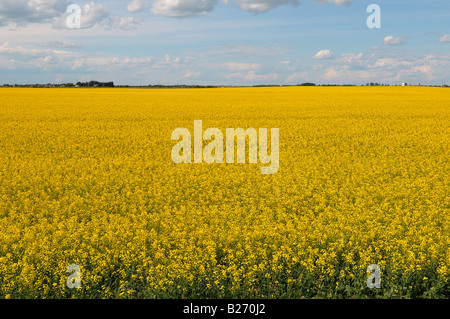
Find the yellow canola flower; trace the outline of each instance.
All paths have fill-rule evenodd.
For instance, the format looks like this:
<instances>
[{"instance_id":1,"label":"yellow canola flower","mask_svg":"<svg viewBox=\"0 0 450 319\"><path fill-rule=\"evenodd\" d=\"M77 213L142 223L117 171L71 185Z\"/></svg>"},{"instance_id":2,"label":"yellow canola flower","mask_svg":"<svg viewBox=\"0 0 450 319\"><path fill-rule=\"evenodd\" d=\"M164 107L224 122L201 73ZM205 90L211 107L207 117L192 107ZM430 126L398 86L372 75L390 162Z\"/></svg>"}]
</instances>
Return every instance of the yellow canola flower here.
<instances>
[{"instance_id":1,"label":"yellow canola flower","mask_svg":"<svg viewBox=\"0 0 450 319\"><path fill-rule=\"evenodd\" d=\"M445 294L450 276L449 151L449 91L444 88L408 87L274 87L270 88L241 88L160 90L156 89L44 89L0 88L0 298L232 298L371 297L375 293L366 287L367 267L375 263L381 270L381 296L391 291L411 297L422 297L428 293ZM260 175L261 163L207 164L173 164L171 132L177 128L187 128L193 133L194 120L202 120L204 128L219 128L223 133L228 128L279 128L279 171L271 175ZM72 264L80 265L81 288L67 288L67 267Z\"/></svg>"}]
</instances>

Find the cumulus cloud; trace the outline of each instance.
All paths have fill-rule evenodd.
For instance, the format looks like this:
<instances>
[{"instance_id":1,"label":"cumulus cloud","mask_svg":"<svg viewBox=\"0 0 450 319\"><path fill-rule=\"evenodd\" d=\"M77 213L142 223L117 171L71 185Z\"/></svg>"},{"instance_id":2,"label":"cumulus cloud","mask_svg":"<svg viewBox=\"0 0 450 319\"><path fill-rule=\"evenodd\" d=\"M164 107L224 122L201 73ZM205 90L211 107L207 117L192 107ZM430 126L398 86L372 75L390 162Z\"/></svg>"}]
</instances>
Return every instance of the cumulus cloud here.
<instances>
[{"instance_id":1,"label":"cumulus cloud","mask_svg":"<svg viewBox=\"0 0 450 319\"><path fill-rule=\"evenodd\" d=\"M81 15L81 24L82 28L88 28L93 26L96 24L101 22L110 16L110 15L109 11L107 7L101 4L98 4L94 2L90 2L90 3L86 5L83 7L83 11Z\"/></svg>"},{"instance_id":2,"label":"cumulus cloud","mask_svg":"<svg viewBox=\"0 0 450 319\"><path fill-rule=\"evenodd\" d=\"M318 51L314 57L314 58L319 59L330 59L334 57L333 53L329 50L320 50L319 53Z\"/></svg>"},{"instance_id":3,"label":"cumulus cloud","mask_svg":"<svg viewBox=\"0 0 450 319\"><path fill-rule=\"evenodd\" d=\"M154 0L151 11L154 14L162 15L168 17L179 18L204 16L211 12L218 3L218 0ZM234 0L234 6L240 10L257 14L266 12L282 5L292 5L294 8L300 5L300 0ZM140 0L135 0L131 2L130 1L128 11L131 12L140 11L144 1ZM350 5L353 0L314 0L323 3L333 3L339 6ZM231 0L222 0L223 3L230 4Z\"/></svg>"},{"instance_id":4,"label":"cumulus cloud","mask_svg":"<svg viewBox=\"0 0 450 319\"><path fill-rule=\"evenodd\" d=\"M154 14L162 15L167 17L180 18L204 16L213 11L215 6L218 4L218 0L154 0L151 11ZM261 13L266 12L281 5L290 4L297 7L300 3L298 0L235 0L234 4L239 10L255 13ZM225 5L231 2L229 0L224 0Z\"/></svg>"},{"instance_id":5,"label":"cumulus cloud","mask_svg":"<svg viewBox=\"0 0 450 319\"><path fill-rule=\"evenodd\" d=\"M19 25L23 25L29 23L36 23L47 22L54 19L54 18L62 15L65 11L70 1L60 0L2 0L0 3L0 25L7 25L10 23L14 23Z\"/></svg>"},{"instance_id":6,"label":"cumulus cloud","mask_svg":"<svg viewBox=\"0 0 450 319\"><path fill-rule=\"evenodd\" d=\"M24 26L30 23L51 23L54 28L61 29L68 28L67 23L67 18L74 12L66 12L67 8L71 1L61 0L0 0L0 26L9 25ZM94 2L90 2L81 7L80 17L82 28L89 28L95 25L99 25L105 28L118 28L126 30L133 29L139 24L140 20L132 17L119 17L111 14L106 6ZM132 8L136 9L137 3ZM140 2L140 0L135 0L134 2Z\"/></svg>"},{"instance_id":7,"label":"cumulus cloud","mask_svg":"<svg viewBox=\"0 0 450 319\"><path fill-rule=\"evenodd\" d=\"M67 6L73 2L69 0L0 0L0 26L12 24L21 26L30 23L52 23L57 28L65 28L65 22L69 14L66 12ZM176 18L195 17L208 15L218 4L219 0L153 0L151 8L151 13L168 17ZM134 28L140 21L127 17L123 17L111 16L106 5L90 2L82 7L81 23L83 28L89 28L95 25L100 24L108 28L115 27L126 29ZM301 4L299 0L234 0L234 6L241 10L257 14L269 11L283 5L291 5L295 7ZM131 13L141 12L147 9L149 2L148 0L132 0L127 3L126 10ZM333 3L339 6L351 4L352 0L314 0L321 3ZM230 4L232 0L222 0L223 3Z\"/></svg>"},{"instance_id":8,"label":"cumulus cloud","mask_svg":"<svg viewBox=\"0 0 450 319\"><path fill-rule=\"evenodd\" d=\"M215 4L216 6L219 0L155 0L150 11L154 14L166 16L166 17L179 18L203 16L214 10Z\"/></svg>"},{"instance_id":9,"label":"cumulus cloud","mask_svg":"<svg viewBox=\"0 0 450 319\"><path fill-rule=\"evenodd\" d=\"M276 8L281 5L290 4L295 7L301 4L298 0L235 0L235 6L244 11L256 13L261 13L266 12L272 9Z\"/></svg>"},{"instance_id":10,"label":"cumulus cloud","mask_svg":"<svg viewBox=\"0 0 450 319\"><path fill-rule=\"evenodd\" d=\"M132 13L144 11L147 7L147 0L134 0L130 2L129 2L126 8L128 12Z\"/></svg>"},{"instance_id":11,"label":"cumulus cloud","mask_svg":"<svg viewBox=\"0 0 450 319\"><path fill-rule=\"evenodd\" d=\"M442 35L439 39L439 42L450 42L450 34L446 34Z\"/></svg>"},{"instance_id":12,"label":"cumulus cloud","mask_svg":"<svg viewBox=\"0 0 450 319\"><path fill-rule=\"evenodd\" d=\"M100 4L96 3L92 1L81 8L80 16L81 20L81 28L90 28L96 25L100 26L107 29L111 29L116 28L126 30L135 29L138 24L140 23L140 19L132 17L120 17L115 15L111 15L107 6ZM60 29L68 28L67 23L67 18L73 13L67 12L65 14L58 18L54 20L53 27Z\"/></svg>"},{"instance_id":13,"label":"cumulus cloud","mask_svg":"<svg viewBox=\"0 0 450 319\"><path fill-rule=\"evenodd\" d=\"M364 54L362 53L345 53L341 55L341 60L343 63L350 64L355 63L359 64L363 59L364 58Z\"/></svg>"},{"instance_id":14,"label":"cumulus cloud","mask_svg":"<svg viewBox=\"0 0 450 319\"><path fill-rule=\"evenodd\" d=\"M405 37L395 37L391 35L390 36L386 36L384 39L384 44L389 45L399 45L404 44L404 40L402 39Z\"/></svg>"},{"instance_id":15,"label":"cumulus cloud","mask_svg":"<svg viewBox=\"0 0 450 319\"><path fill-rule=\"evenodd\" d=\"M347 53L336 59L334 65L327 67L324 71L323 78L326 80L344 80L349 82L366 81L370 82L375 79L377 81L394 83L409 82L421 82L434 80L446 75L445 71L450 67L450 56L442 56L438 57L433 55L419 56L390 55L388 56L378 53L367 55L360 53Z\"/></svg>"},{"instance_id":16,"label":"cumulus cloud","mask_svg":"<svg viewBox=\"0 0 450 319\"><path fill-rule=\"evenodd\" d=\"M218 3L218 0L154 0L151 11L154 14L162 15L167 17L178 18L193 17L204 16L211 12ZM300 0L234 0L234 5L240 10L255 13L262 13L276 8L282 5L292 5L294 8L300 5ZM139 0L134 0L128 4L128 11L131 12L141 11L145 1ZM339 6L351 5L352 1L350 0L314 0L323 3L333 3ZM222 0L224 4L229 4L232 2L228 0Z\"/></svg>"}]
</instances>

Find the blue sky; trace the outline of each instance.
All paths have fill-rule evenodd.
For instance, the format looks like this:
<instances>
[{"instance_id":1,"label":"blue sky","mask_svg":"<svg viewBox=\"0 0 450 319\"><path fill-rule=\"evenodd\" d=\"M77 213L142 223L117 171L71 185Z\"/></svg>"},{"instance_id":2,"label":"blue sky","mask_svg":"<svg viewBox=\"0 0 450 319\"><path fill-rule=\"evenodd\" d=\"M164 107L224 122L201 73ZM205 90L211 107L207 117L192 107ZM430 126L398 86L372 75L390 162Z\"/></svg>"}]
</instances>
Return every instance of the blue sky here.
<instances>
[{"instance_id":1,"label":"blue sky","mask_svg":"<svg viewBox=\"0 0 450 319\"><path fill-rule=\"evenodd\" d=\"M450 1L413 1L289 0L157 0L111 1L21 0L0 0L0 83L58 83L96 80L135 85L162 84L193 84L234 85L319 83L362 84L370 82L398 84L403 82L429 84L450 84ZM366 22L368 15L366 9L369 4L377 4L381 9L381 28L368 28ZM69 14L66 10L69 4L77 4L82 10L80 28L69 28L66 22Z\"/></svg>"}]
</instances>

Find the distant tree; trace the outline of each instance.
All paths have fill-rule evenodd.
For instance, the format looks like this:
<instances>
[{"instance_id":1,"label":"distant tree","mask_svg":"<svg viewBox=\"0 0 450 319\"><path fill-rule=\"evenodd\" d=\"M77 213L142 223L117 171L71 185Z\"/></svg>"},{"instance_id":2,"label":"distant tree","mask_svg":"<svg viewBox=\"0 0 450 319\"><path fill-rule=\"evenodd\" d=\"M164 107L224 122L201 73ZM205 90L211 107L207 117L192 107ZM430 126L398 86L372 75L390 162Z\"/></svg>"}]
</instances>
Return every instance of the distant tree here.
<instances>
[{"instance_id":1,"label":"distant tree","mask_svg":"<svg viewBox=\"0 0 450 319\"><path fill-rule=\"evenodd\" d=\"M90 82L77 82L76 85L80 87L115 87L114 82L110 81L110 82L88 81Z\"/></svg>"}]
</instances>

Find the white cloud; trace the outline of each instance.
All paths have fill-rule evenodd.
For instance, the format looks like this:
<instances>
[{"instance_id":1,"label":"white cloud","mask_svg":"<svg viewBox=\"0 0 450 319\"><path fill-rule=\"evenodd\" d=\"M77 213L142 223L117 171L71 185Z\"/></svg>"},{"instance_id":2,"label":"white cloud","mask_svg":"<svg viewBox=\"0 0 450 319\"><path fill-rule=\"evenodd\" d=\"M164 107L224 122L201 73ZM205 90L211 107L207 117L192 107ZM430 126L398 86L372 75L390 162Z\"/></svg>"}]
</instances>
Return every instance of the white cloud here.
<instances>
[{"instance_id":1,"label":"white cloud","mask_svg":"<svg viewBox=\"0 0 450 319\"><path fill-rule=\"evenodd\" d=\"M362 80L366 80L370 78L374 73L368 70L352 70L349 65L343 65L341 66L333 66L328 69L327 70L324 76L327 80L336 80L347 81Z\"/></svg>"},{"instance_id":2,"label":"white cloud","mask_svg":"<svg viewBox=\"0 0 450 319\"><path fill-rule=\"evenodd\" d=\"M29 23L52 23L54 28L61 29L67 28L66 19L72 13L66 12L67 7L72 1L60 0L0 0L0 25L24 26ZM133 29L141 20L129 17L120 17L111 15L108 9L105 5L99 4L92 1L82 6L81 17L81 28L89 28L95 25L100 25L105 28L118 28L126 30Z\"/></svg>"},{"instance_id":3,"label":"white cloud","mask_svg":"<svg viewBox=\"0 0 450 319\"><path fill-rule=\"evenodd\" d=\"M278 63L277 67L281 70L286 71L284 72L294 73L298 71L298 68L297 63L294 62L290 60L283 60L279 62Z\"/></svg>"},{"instance_id":4,"label":"white cloud","mask_svg":"<svg viewBox=\"0 0 450 319\"><path fill-rule=\"evenodd\" d=\"M386 36L384 39L384 44L389 45L399 45L404 44L403 37L395 37L391 35L390 36Z\"/></svg>"},{"instance_id":5,"label":"white cloud","mask_svg":"<svg viewBox=\"0 0 450 319\"><path fill-rule=\"evenodd\" d=\"M272 9L276 8L281 5L290 4L295 7L301 4L298 0L235 0L235 6L244 11L256 13L261 13L266 12Z\"/></svg>"},{"instance_id":6,"label":"white cloud","mask_svg":"<svg viewBox=\"0 0 450 319\"><path fill-rule=\"evenodd\" d=\"M249 71L246 73L239 72L230 74L225 77L230 78L239 78L246 81L251 82L272 81L276 81L279 77L279 75L275 73L263 74L256 74L255 71Z\"/></svg>"},{"instance_id":7,"label":"white cloud","mask_svg":"<svg viewBox=\"0 0 450 319\"><path fill-rule=\"evenodd\" d=\"M439 42L450 42L450 34L446 34L442 35L439 39Z\"/></svg>"},{"instance_id":8,"label":"white cloud","mask_svg":"<svg viewBox=\"0 0 450 319\"><path fill-rule=\"evenodd\" d=\"M84 52L80 52L57 49L51 49L50 46L67 45L67 43L60 41L53 41L46 44L49 48L42 46L35 48L28 48L21 46L15 46L5 42L0 45L0 61L4 62L0 64L0 69L11 69L11 65L16 69L40 69L45 71L52 70L64 70L64 72L80 70L84 71L101 72L108 72L114 70L118 70L147 67L153 62L153 58L148 56L140 57L122 57L98 55L94 53L88 54ZM13 65L7 64L14 59Z\"/></svg>"},{"instance_id":9,"label":"white cloud","mask_svg":"<svg viewBox=\"0 0 450 319\"><path fill-rule=\"evenodd\" d=\"M81 18L81 27L84 28L88 28L93 26L98 23L99 23L109 17L110 13L107 7L101 4L97 4L94 2L90 2L90 3L84 6L82 11Z\"/></svg>"},{"instance_id":10,"label":"white cloud","mask_svg":"<svg viewBox=\"0 0 450 319\"><path fill-rule=\"evenodd\" d=\"M407 59L403 59L396 57L380 57L382 58L377 58L374 63L368 64L368 67L373 68L396 69L399 68L406 68L411 66L412 62Z\"/></svg>"},{"instance_id":11,"label":"white cloud","mask_svg":"<svg viewBox=\"0 0 450 319\"><path fill-rule=\"evenodd\" d=\"M126 8L128 12L132 13L144 11L147 7L147 0L134 0L130 2L129 2Z\"/></svg>"},{"instance_id":12,"label":"white cloud","mask_svg":"<svg viewBox=\"0 0 450 319\"><path fill-rule=\"evenodd\" d=\"M55 41L49 41L41 43L38 44L38 47L57 48L76 48L78 49L82 47L81 45L73 42L69 42L65 41L53 40Z\"/></svg>"},{"instance_id":13,"label":"white cloud","mask_svg":"<svg viewBox=\"0 0 450 319\"><path fill-rule=\"evenodd\" d=\"M244 63L229 62L223 64L227 67L226 68L232 71L237 71L254 70L260 68L261 65L260 64L252 63Z\"/></svg>"},{"instance_id":14,"label":"white cloud","mask_svg":"<svg viewBox=\"0 0 450 319\"><path fill-rule=\"evenodd\" d=\"M217 55L220 49L230 48L233 52L237 49L247 51L249 47L224 46L213 47L214 55L204 55L200 52L191 52L190 57L162 55L156 57L142 56L125 56L112 53L98 53L89 51L73 50L78 45L63 38L53 38L54 40L33 43L16 45L5 42L0 44L0 70L9 70L36 71L40 74L38 80L24 77L24 81L35 82L45 82L58 77L67 82L82 81L84 77L102 81L112 80L116 83L128 84L139 83L144 84L161 82L165 83L222 84L293 84L305 82L326 83L335 82L345 84L350 83L357 84L370 82L389 83L424 83L445 78L450 67L450 55L387 54L381 51L365 53L343 53L323 64L321 59L312 65L310 60L307 66L302 59L287 60L283 55L267 55L263 60L255 53L266 46L256 45L245 58L226 55ZM13 81L6 74L2 80L6 83ZM207 52L212 48L206 47Z\"/></svg>"},{"instance_id":15,"label":"white cloud","mask_svg":"<svg viewBox=\"0 0 450 319\"><path fill-rule=\"evenodd\" d=\"M284 43L270 42L262 42L256 44L228 43L221 45L205 47L201 50L184 50L185 53L199 57L210 58L212 57L226 59L254 59L255 57L264 58L276 57L285 54L288 50Z\"/></svg>"},{"instance_id":16,"label":"white cloud","mask_svg":"<svg viewBox=\"0 0 450 319\"><path fill-rule=\"evenodd\" d=\"M290 75L287 77L285 82L288 83L293 83L295 81L303 81L307 78L308 74L307 72L303 72L299 74L298 73L294 73Z\"/></svg>"},{"instance_id":17,"label":"white cloud","mask_svg":"<svg viewBox=\"0 0 450 319\"><path fill-rule=\"evenodd\" d=\"M127 17L109 16L108 18L104 20L103 25L105 27L109 29L114 28L116 28L124 30L128 30L135 29L140 22L140 19L137 19L133 17Z\"/></svg>"},{"instance_id":18,"label":"white cloud","mask_svg":"<svg viewBox=\"0 0 450 319\"><path fill-rule=\"evenodd\" d=\"M66 27L66 18L70 15L66 11L68 5L73 2L69 0L0 0L0 25L22 26L28 23L53 23L54 27L61 29ZM175 18L193 17L204 16L212 12L220 0L153 0L151 11L154 14ZM81 23L83 28L88 28L101 24L108 28L115 27L127 30L135 27L139 21L126 17L111 16L108 9L105 5L91 1L82 7ZM262 13L276 8L282 5L291 5L295 7L301 4L299 0L234 0L234 4L239 10L255 13ZM129 0L126 6L126 10L131 13L141 12L147 9L149 2L148 0ZM351 3L351 0L314 0L323 3L333 3L337 5L347 5ZM228 4L232 2L228 0L222 0L223 3Z\"/></svg>"},{"instance_id":19,"label":"white cloud","mask_svg":"<svg viewBox=\"0 0 450 319\"><path fill-rule=\"evenodd\" d=\"M368 82L395 83L407 82L408 83L422 83L447 76L446 71L450 66L450 56L441 56L437 57L433 55L422 56L392 55L386 56L381 53L374 53L370 55L366 55L353 53L342 54L340 58L335 60L336 63L324 70L323 80L344 81L349 83Z\"/></svg>"},{"instance_id":20,"label":"white cloud","mask_svg":"<svg viewBox=\"0 0 450 319\"><path fill-rule=\"evenodd\" d=\"M166 54L164 57L157 59L153 65L152 64L152 68L170 70L177 67L181 64L187 62L183 61L182 61L181 57L171 58L169 54Z\"/></svg>"},{"instance_id":21,"label":"white cloud","mask_svg":"<svg viewBox=\"0 0 450 319\"><path fill-rule=\"evenodd\" d=\"M33 57L34 56L44 56L52 54L56 55L57 54L68 54L72 55L73 53L69 51L49 49L41 49L33 48L33 49L22 47L24 46L13 46L8 42L3 42L0 46L0 54L11 54L15 55L16 58L19 58L19 56Z\"/></svg>"},{"instance_id":22,"label":"white cloud","mask_svg":"<svg viewBox=\"0 0 450 319\"><path fill-rule=\"evenodd\" d=\"M320 50L319 53L318 51L314 57L314 58L319 59L329 59L333 58L334 55L333 54L330 50Z\"/></svg>"},{"instance_id":23,"label":"white cloud","mask_svg":"<svg viewBox=\"0 0 450 319\"><path fill-rule=\"evenodd\" d=\"M218 0L154 0L151 11L154 14L162 15L168 17L179 18L204 16L211 12L218 3ZM294 8L300 5L300 0L234 0L234 5L240 10L257 14L258 13L263 13L276 8L282 5L292 5ZM128 4L128 11L131 12L141 11L144 1L140 0L134 0ZM352 0L314 0L323 3L333 3L339 6L348 5L352 4ZM231 0L221 0L225 4L230 4Z\"/></svg>"},{"instance_id":24,"label":"white cloud","mask_svg":"<svg viewBox=\"0 0 450 319\"><path fill-rule=\"evenodd\" d=\"M89 28L93 27L97 25L102 27L106 29L112 29L114 28L126 30L135 29L138 24L140 23L140 19L132 17L120 17L115 15L111 15L107 6L99 4L92 1L82 7L81 16L81 28ZM68 27L66 21L70 13L66 13L59 18L55 18L53 23L53 27L59 29L64 29Z\"/></svg>"},{"instance_id":25,"label":"white cloud","mask_svg":"<svg viewBox=\"0 0 450 319\"><path fill-rule=\"evenodd\" d=\"M91 71L97 71L101 70L106 71L119 70L135 68L139 68L150 64L154 60L150 57L137 57L139 58L121 57L121 58L114 56L90 56L86 57L80 57L79 61L80 67L83 67Z\"/></svg>"},{"instance_id":26,"label":"white cloud","mask_svg":"<svg viewBox=\"0 0 450 319\"><path fill-rule=\"evenodd\" d=\"M162 15L167 17L178 18L192 17L199 16L204 16L213 10L215 6L218 2L218 0L154 0L151 10L152 14Z\"/></svg>"},{"instance_id":27,"label":"white cloud","mask_svg":"<svg viewBox=\"0 0 450 319\"><path fill-rule=\"evenodd\" d=\"M244 11L256 13L262 13L276 8L282 5L290 4L295 7L299 6L300 2L297 0L235 0L235 6ZM321 3L333 3L339 6L346 6L351 4L353 0L314 0ZM225 3L230 1L226 0Z\"/></svg>"},{"instance_id":28,"label":"white cloud","mask_svg":"<svg viewBox=\"0 0 450 319\"><path fill-rule=\"evenodd\" d=\"M187 79L198 78L201 74L201 72L197 72L189 71L180 76L177 80Z\"/></svg>"},{"instance_id":29,"label":"white cloud","mask_svg":"<svg viewBox=\"0 0 450 319\"><path fill-rule=\"evenodd\" d=\"M11 69L11 66L5 65L5 61L11 60L12 57L14 61L14 69L38 69L47 70L62 66L68 67L72 61L80 55L80 53L63 50L44 48L28 48L21 46L15 46L11 45L7 42L5 42L0 45L0 59L3 63L0 63L0 68L6 68Z\"/></svg>"},{"instance_id":30,"label":"white cloud","mask_svg":"<svg viewBox=\"0 0 450 319\"><path fill-rule=\"evenodd\" d=\"M363 53L357 53L359 54L353 53L344 53L338 61L347 64L354 64L361 65L368 61L365 61L363 60L364 56Z\"/></svg>"},{"instance_id":31,"label":"white cloud","mask_svg":"<svg viewBox=\"0 0 450 319\"><path fill-rule=\"evenodd\" d=\"M38 23L50 21L56 17L61 16L65 11L69 2L64 0L0 0L0 25L6 25L12 23L23 25L29 23Z\"/></svg>"}]
</instances>

